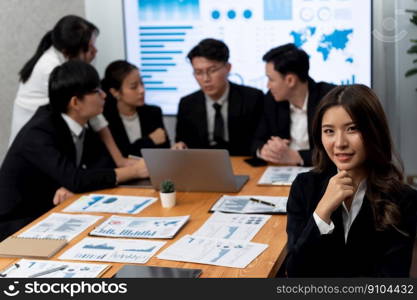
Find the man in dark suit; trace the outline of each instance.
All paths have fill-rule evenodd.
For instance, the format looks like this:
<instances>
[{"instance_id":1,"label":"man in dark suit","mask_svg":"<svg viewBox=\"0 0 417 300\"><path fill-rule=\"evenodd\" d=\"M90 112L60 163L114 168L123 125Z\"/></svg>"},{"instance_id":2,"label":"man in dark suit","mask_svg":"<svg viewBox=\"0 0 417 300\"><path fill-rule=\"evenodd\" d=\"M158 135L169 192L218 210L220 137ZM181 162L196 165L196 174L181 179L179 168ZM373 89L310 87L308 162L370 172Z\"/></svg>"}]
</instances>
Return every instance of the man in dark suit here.
<instances>
[{"instance_id":1,"label":"man in dark suit","mask_svg":"<svg viewBox=\"0 0 417 300\"><path fill-rule=\"evenodd\" d=\"M311 136L311 127L316 107L319 102L335 85L323 82L316 83L308 74L309 68L309 59L306 52L298 48L293 44L287 44L272 49L265 54L263 59L266 63L266 74L268 78L268 85L269 91L265 98L264 111L252 145L252 153L269 162L281 164L310 166L313 146Z\"/></svg>"},{"instance_id":2,"label":"man in dark suit","mask_svg":"<svg viewBox=\"0 0 417 300\"><path fill-rule=\"evenodd\" d=\"M40 107L32 118L21 130L16 137L9 150L0 169L0 240L5 238L44 213L57 204L64 200L74 192L79 193L100 189L113 187L119 182L141 177L146 177L147 171L142 160L128 167L116 168L104 145L96 134L87 125L88 120L102 112L105 94L99 88L99 77L95 69L90 65L80 61L70 61L55 68L49 78L49 92L50 104Z\"/></svg>"},{"instance_id":3,"label":"man in dark suit","mask_svg":"<svg viewBox=\"0 0 417 300\"><path fill-rule=\"evenodd\" d=\"M227 47L222 41L211 39L205 39L192 49L187 56L191 63L194 71L194 75L201 89L196 92L184 97L180 101L177 117L176 136L176 143L173 149L194 148L213 148L228 149L231 155L249 155L252 140L262 112L263 102L263 93L259 90L229 82L227 78L232 66L228 61L229 51Z\"/></svg>"}]
</instances>

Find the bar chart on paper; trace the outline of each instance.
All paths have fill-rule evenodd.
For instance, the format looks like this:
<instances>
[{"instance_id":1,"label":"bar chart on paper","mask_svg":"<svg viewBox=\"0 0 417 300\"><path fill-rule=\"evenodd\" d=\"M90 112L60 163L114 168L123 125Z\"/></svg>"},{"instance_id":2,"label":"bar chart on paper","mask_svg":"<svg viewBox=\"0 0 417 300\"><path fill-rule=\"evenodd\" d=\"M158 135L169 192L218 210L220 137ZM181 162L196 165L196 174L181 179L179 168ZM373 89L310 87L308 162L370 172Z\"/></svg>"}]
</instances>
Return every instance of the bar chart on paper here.
<instances>
[{"instance_id":1,"label":"bar chart on paper","mask_svg":"<svg viewBox=\"0 0 417 300\"><path fill-rule=\"evenodd\" d=\"M184 225L188 220L190 216L166 217L125 217L113 215L90 233L92 235L114 237L137 238L172 238Z\"/></svg>"},{"instance_id":2,"label":"bar chart on paper","mask_svg":"<svg viewBox=\"0 0 417 300\"><path fill-rule=\"evenodd\" d=\"M152 241L120 239L96 238L85 238L61 255L60 259L76 260L99 261L117 262L126 263L146 263L166 242Z\"/></svg>"}]
</instances>

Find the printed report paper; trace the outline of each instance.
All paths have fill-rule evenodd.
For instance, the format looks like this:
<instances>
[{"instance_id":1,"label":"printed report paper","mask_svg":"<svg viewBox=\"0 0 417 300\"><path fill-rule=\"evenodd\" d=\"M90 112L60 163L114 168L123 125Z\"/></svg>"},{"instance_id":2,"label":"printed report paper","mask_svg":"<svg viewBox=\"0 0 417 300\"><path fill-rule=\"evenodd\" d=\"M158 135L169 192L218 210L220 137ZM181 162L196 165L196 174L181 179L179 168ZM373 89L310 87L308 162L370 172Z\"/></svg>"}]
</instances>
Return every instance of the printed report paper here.
<instances>
[{"instance_id":1,"label":"printed report paper","mask_svg":"<svg viewBox=\"0 0 417 300\"><path fill-rule=\"evenodd\" d=\"M186 235L156 256L160 259L189 262L239 268L244 268L267 248L267 244L228 240L194 236L190 235Z\"/></svg>"},{"instance_id":2,"label":"printed report paper","mask_svg":"<svg viewBox=\"0 0 417 300\"><path fill-rule=\"evenodd\" d=\"M146 263L166 242L143 240L120 239L100 238L91 238L87 237L62 254L58 259L69 260L105 261L108 262L133 263Z\"/></svg>"},{"instance_id":3,"label":"printed report paper","mask_svg":"<svg viewBox=\"0 0 417 300\"><path fill-rule=\"evenodd\" d=\"M71 214L53 213L38 223L22 233L17 236L20 237L26 238L51 239L64 239L68 241L72 240L76 236L78 235L102 218L101 216L88 215L82 214Z\"/></svg>"},{"instance_id":4,"label":"printed report paper","mask_svg":"<svg viewBox=\"0 0 417 300\"><path fill-rule=\"evenodd\" d=\"M43 278L93 278L98 277L110 266L106 264L84 263L67 262L48 260L36 260L21 259L17 263L10 266L1 273L7 278L11 277L18 278L26 278L30 277Z\"/></svg>"},{"instance_id":5,"label":"printed report paper","mask_svg":"<svg viewBox=\"0 0 417 300\"><path fill-rule=\"evenodd\" d=\"M196 236L225 239L228 240L235 240L250 241L260 230L270 217L266 215L257 215L229 214L216 212L192 235Z\"/></svg>"},{"instance_id":6,"label":"printed report paper","mask_svg":"<svg viewBox=\"0 0 417 300\"><path fill-rule=\"evenodd\" d=\"M299 173L307 172L313 168L309 167L285 166L270 166L266 168L266 169L258 182L258 185L291 185L294 180Z\"/></svg>"},{"instance_id":7,"label":"printed report paper","mask_svg":"<svg viewBox=\"0 0 417 300\"><path fill-rule=\"evenodd\" d=\"M188 220L190 216L166 217L126 217L113 215L101 224L90 233L90 235L113 237L138 238L172 238L183 226Z\"/></svg>"},{"instance_id":8,"label":"printed report paper","mask_svg":"<svg viewBox=\"0 0 417 300\"><path fill-rule=\"evenodd\" d=\"M94 212L117 213L135 214L138 213L153 203L158 199L153 197L126 196L118 195L90 194L90 195L81 197L70 205L64 209L64 212Z\"/></svg>"},{"instance_id":9,"label":"printed report paper","mask_svg":"<svg viewBox=\"0 0 417 300\"><path fill-rule=\"evenodd\" d=\"M258 213L274 214L281 213L286 213L286 208L288 197L267 196L249 195L243 195L233 196L223 195L213 206L210 211L217 211L243 214ZM275 206L265 204L250 200L252 198L271 203Z\"/></svg>"}]
</instances>

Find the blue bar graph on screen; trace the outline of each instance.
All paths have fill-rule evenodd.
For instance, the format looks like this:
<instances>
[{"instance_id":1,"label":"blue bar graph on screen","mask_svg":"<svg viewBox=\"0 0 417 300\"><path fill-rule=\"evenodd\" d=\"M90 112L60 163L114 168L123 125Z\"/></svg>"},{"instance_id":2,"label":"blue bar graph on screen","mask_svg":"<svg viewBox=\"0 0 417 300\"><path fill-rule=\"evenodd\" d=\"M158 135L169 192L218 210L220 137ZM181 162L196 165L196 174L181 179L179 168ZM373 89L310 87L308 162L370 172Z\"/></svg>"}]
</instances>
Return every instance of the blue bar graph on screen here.
<instances>
[{"instance_id":1,"label":"blue bar graph on screen","mask_svg":"<svg viewBox=\"0 0 417 300\"><path fill-rule=\"evenodd\" d=\"M264 19L267 20L291 20L292 18L292 4L293 0L264 0Z\"/></svg>"},{"instance_id":2,"label":"blue bar graph on screen","mask_svg":"<svg viewBox=\"0 0 417 300\"><path fill-rule=\"evenodd\" d=\"M179 21L187 19L196 20L200 17L199 6L199 0L139 0L139 19L145 21Z\"/></svg>"},{"instance_id":3,"label":"blue bar graph on screen","mask_svg":"<svg viewBox=\"0 0 417 300\"><path fill-rule=\"evenodd\" d=\"M343 85L348 85L355 84L356 82L356 76L353 74L350 79L342 80L341 80L340 84Z\"/></svg>"},{"instance_id":4,"label":"blue bar graph on screen","mask_svg":"<svg viewBox=\"0 0 417 300\"><path fill-rule=\"evenodd\" d=\"M200 0L138 0L138 17L141 23L138 27L139 59L143 79L149 79L144 81L146 91L167 93L177 91L179 88L176 82L169 82L171 78L175 79L175 75L171 77L175 72L179 64L183 63L185 54L189 47L185 45L190 34L194 29L194 25L189 25L200 19Z\"/></svg>"}]
</instances>

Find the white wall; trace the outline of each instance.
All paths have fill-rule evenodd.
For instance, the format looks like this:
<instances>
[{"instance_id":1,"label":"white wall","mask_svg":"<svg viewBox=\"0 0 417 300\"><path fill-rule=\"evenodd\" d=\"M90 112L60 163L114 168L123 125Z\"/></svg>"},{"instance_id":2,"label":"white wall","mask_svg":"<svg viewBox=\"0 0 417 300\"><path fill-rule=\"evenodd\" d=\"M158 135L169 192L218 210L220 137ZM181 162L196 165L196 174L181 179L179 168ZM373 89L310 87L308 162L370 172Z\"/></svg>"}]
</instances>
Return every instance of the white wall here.
<instances>
[{"instance_id":1,"label":"white wall","mask_svg":"<svg viewBox=\"0 0 417 300\"><path fill-rule=\"evenodd\" d=\"M60 18L68 14L73 14L84 16L84 0L17 0L0 0L0 18L1 22L0 31L0 96L0 164L6 152L10 133L11 116L12 108L18 85L18 72L26 61L34 54L40 40L46 32L51 29Z\"/></svg>"},{"instance_id":2,"label":"white wall","mask_svg":"<svg viewBox=\"0 0 417 300\"><path fill-rule=\"evenodd\" d=\"M101 77L103 76L106 66L111 62L118 59L124 59L125 57L123 29L122 6L122 0L85 0L85 6L86 18L93 23L99 28L100 32L99 36L96 42L96 47L98 51L95 61L93 62Z\"/></svg>"}]
</instances>

